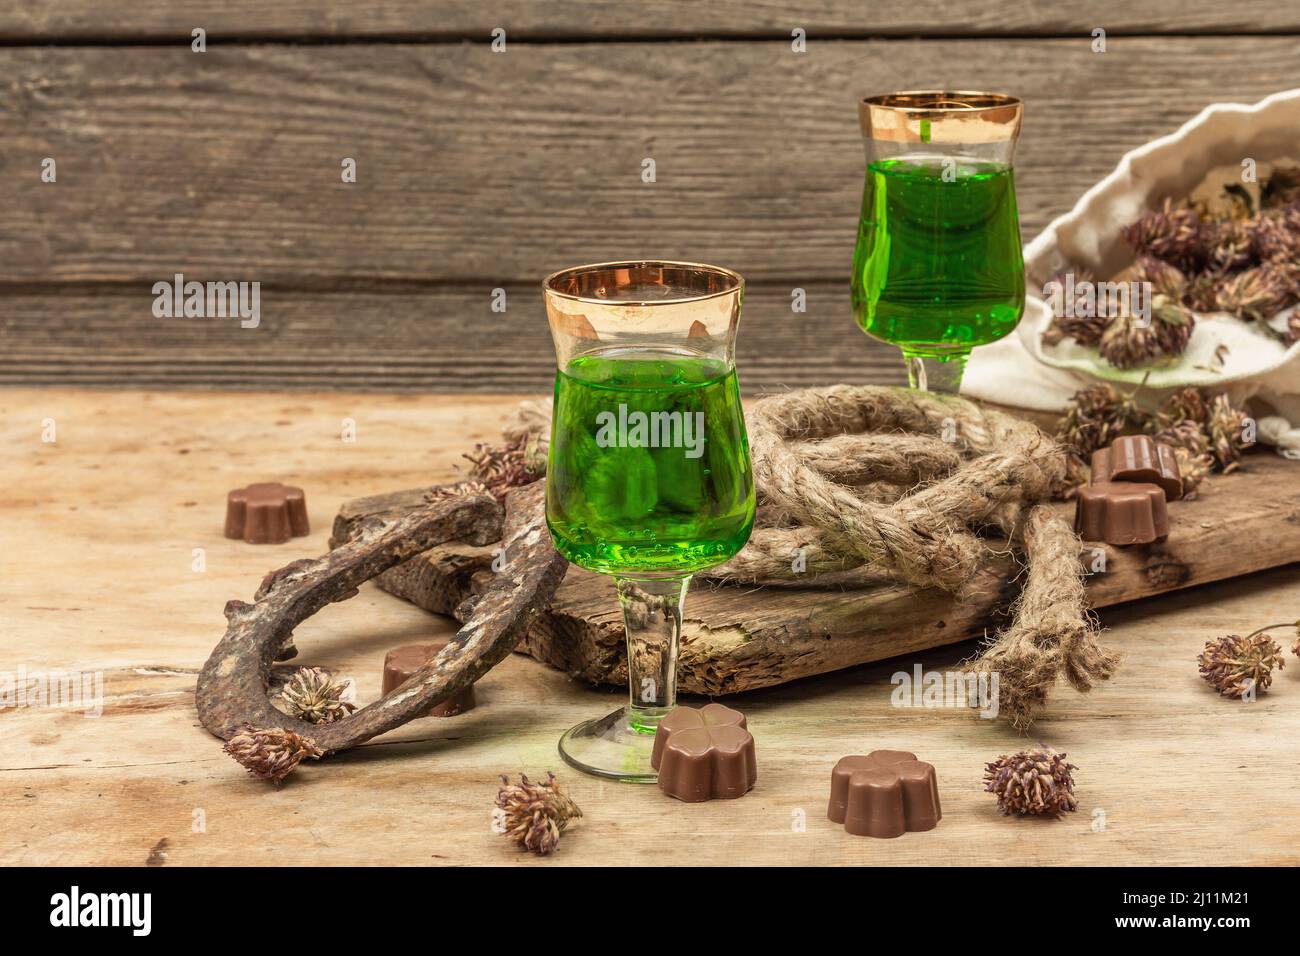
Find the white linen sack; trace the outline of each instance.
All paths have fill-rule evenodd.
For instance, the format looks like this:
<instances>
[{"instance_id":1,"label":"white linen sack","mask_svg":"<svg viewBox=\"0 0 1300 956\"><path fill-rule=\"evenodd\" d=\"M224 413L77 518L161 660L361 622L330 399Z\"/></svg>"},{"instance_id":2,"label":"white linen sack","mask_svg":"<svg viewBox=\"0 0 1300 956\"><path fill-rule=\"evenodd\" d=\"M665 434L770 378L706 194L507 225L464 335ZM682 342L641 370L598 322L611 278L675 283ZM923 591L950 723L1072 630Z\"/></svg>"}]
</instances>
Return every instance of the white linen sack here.
<instances>
[{"instance_id":1,"label":"white linen sack","mask_svg":"<svg viewBox=\"0 0 1300 956\"><path fill-rule=\"evenodd\" d=\"M1149 369L1116 369L1070 339L1048 348L1040 338L1053 316L1043 297L1043 287L1056 273L1071 267L1085 267L1102 277L1112 276L1132 262L1133 254L1119 232L1167 196L1188 196L1210 170L1251 160L1260 165L1276 160L1300 161L1300 89L1277 93L1253 105L1212 104L1174 133L1126 153L1115 170L1083 195L1071 211L1053 221L1025 250L1027 295L1025 315L1015 333L995 343L973 350L961 391L969 397L1043 411L1061 411L1072 393L1100 379L1133 386L1147 378L1145 393L1155 399L1183 386L1227 388L1236 403L1248 400L1259 421L1259 436L1289 457L1300 458L1300 342L1289 347L1227 315L1200 314L1186 351L1176 363Z\"/></svg>"}]
</instances>

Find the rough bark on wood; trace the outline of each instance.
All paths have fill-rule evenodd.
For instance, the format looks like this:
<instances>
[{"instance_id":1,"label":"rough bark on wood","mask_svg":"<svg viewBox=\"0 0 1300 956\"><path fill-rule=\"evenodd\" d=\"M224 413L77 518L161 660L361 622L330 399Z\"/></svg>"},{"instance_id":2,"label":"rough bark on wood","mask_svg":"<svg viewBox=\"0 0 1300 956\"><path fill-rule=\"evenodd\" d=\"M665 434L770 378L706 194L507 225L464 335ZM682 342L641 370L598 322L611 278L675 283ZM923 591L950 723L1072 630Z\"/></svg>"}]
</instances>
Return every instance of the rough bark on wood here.
<instances>
[{"instance_id":1,"label":"rough bark on wood","mask_svg":"<svg viewBox=\"0 0 1300 956\"><path fill-rule=\"evenodd\" d=\"M860 578L836 589L792 585L755 588L696 584L687 600L677 683L683 693L721 695L755 689L978 637L1000 623L993 614L1016 596L1019 565L1005 556L987 563L966 602L932 589L914 589ZM1178 502L1170 510L1172 532L1167 542L1146 546L1120 547L1087 543L1081 558L1092 573L1087 584L1090 605L1100 608L1288 563L1300 556L1300 469L1293 463L1266 452L1249 455L1242 472L1212 477L1198 500ZM573 567L548 608L530 623L518 649L585 682L619 686L627 681L622 619L610 580ZM382 588L432 612L448 613L483 580L475 573L490 562L488 551L458 544L434 549L386 573L377 580ZM417 500L425 489L346 502L336 520L336 536L373 513L399 514L403 501ZM1055 506L1069 516L1071 505Z\"/></svg>"},{"instance_id":2,"label":"rough bark on wood","mask_svg":"<svg viewBox=\"0 0 1300 956\"><path fill-rule=\"evenodd\" d=\"M246 726L284 729L311 739L325 754L343 750L402 725L472 684L513 650L530 619L549 602L568 565L553 548L542 517L543 482L510 492L503 531L501 509L490 497L456 498L416 507L391 522L377 516L357 523L349 540L321 558L294 562L266 577L252 604L232 600L227 606L228 630L200 672L195 696L201 721L210 732L227 740ZM482 544L499 538L503 543L505 563L476 601L463 626L445 649L400 687L349 716L329 724L315 725L286 716L271 705L267 693L272 662L299 623L330 603L352 597L362 583L440 543L460 539Z\"/></svg>"}]
</instances>

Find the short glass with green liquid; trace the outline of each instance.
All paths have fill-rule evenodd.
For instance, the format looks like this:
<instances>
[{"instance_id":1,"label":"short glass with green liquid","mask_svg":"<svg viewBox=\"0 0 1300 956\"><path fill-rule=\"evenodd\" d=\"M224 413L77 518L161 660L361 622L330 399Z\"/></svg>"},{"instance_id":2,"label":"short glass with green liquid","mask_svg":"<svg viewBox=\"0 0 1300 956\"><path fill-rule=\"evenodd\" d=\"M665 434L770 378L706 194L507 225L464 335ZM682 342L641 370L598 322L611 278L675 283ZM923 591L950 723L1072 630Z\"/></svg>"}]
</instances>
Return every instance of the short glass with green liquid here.
<instances>
[{"instance_id":1,"label":"short glass with green liquid","mask_svg":"<svg viewBox=\"0 0 1300 956\"><path fill-rule=\"evenodd\" d=\"M734 341L744 282L731 271L691 263L630 262L602 264L559 272L545 280L545 297L558 360L547 476L547 521L556 547L567 559L585 569L613 576L623 612L629 660L629 703L613 713L570 729L559 743L564 760L584 771L622 780L655 780L649 759L657 722L675 703L676 659L684 601L691 574L727 561L745 545L754 521L755 498L748 446L734 363Z\"/></svg>"},{"instance_id":2,"label":"short glass with green liquid","mask_svg":"<svg viewBox=\"0 0 1300 956\"><path fill-rule=\"evenodd\" d=\"M1019 101L1001 94L920 92L866 98L860 105L868 162L852 277L855 318L866 334L901 347L913 387L956 393L971 348L1002 338L1016 328L1024 310L1025 280L1011 161L1022 115Z\"/></svg>"}]
</instances>

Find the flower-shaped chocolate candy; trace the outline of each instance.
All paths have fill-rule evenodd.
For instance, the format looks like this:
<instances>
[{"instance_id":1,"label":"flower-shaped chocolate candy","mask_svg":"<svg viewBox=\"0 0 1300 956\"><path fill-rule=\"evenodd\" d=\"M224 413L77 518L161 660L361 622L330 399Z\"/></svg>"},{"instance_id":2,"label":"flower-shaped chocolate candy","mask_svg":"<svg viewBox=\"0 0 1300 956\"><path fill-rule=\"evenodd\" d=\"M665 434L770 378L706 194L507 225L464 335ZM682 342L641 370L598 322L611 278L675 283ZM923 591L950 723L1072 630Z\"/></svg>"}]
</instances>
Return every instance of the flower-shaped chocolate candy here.
<instances>
[{"instance_id":1,"label":"flower-shaped chocolate candy","mask_svg":"<svg viewBox=\"0 0 1300 956\"><path fill-rule=\"evenodd\" d=\"M843 757L833 769L828 817L832 822L844 824L848 833L880 837L896 837L907 831L922 831L934 828L941 817L936 775L932 765L919 761L911 752L879 750L865 756L855 755Z\"/></svg>"},{"instance_id":2,"label":"flower-shaped chocolate candy","mask_svg":"<svg viewBox=\"0 0 1300 956\"><path fill-rule=\"evenodd\" d=\"M757 774L753 739L747 729L744 715L723 705L710 703L699 709L683 706L676 707L663 718L658 725L651 762L658 775L658 785L664 793L686 802L700 802L715 798L736 798L742 796L755 785Z\"/></svg>"}]
</instances>

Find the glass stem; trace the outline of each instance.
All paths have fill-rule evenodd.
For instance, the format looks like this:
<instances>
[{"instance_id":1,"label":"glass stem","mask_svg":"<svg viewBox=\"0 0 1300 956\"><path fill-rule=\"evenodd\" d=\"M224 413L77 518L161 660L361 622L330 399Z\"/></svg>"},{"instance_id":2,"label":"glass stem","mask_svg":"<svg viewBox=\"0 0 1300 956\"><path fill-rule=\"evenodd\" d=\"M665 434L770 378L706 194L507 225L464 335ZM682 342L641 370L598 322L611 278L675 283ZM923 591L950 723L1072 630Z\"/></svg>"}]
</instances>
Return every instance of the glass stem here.
<instances>
[{"instance_id":1,"label":"glass stem","mask_svg":"<svg viewBox=\"0 0 1300 956\"><path fill-rule=\"evenodd\" d=\"M903 353L907 368L910 386L918 390L949 394L958 394L969 352L954 352L942 356L928 355L905 351Z\"/></svg>"},{"instance_id":2,"label":"glass stem","mask_svg":"<svg viewBox=\"0 0 1300 956\"><path fill-rule=\"evenodd\" d=\"M623 613L626 633L629 683L629 726L638 733L654 734L660 719L676 704L676 668L685 597L690 583L690 575L678 578L649 580L617 577L616 586Z\"/></svg>"}]
</instances>

